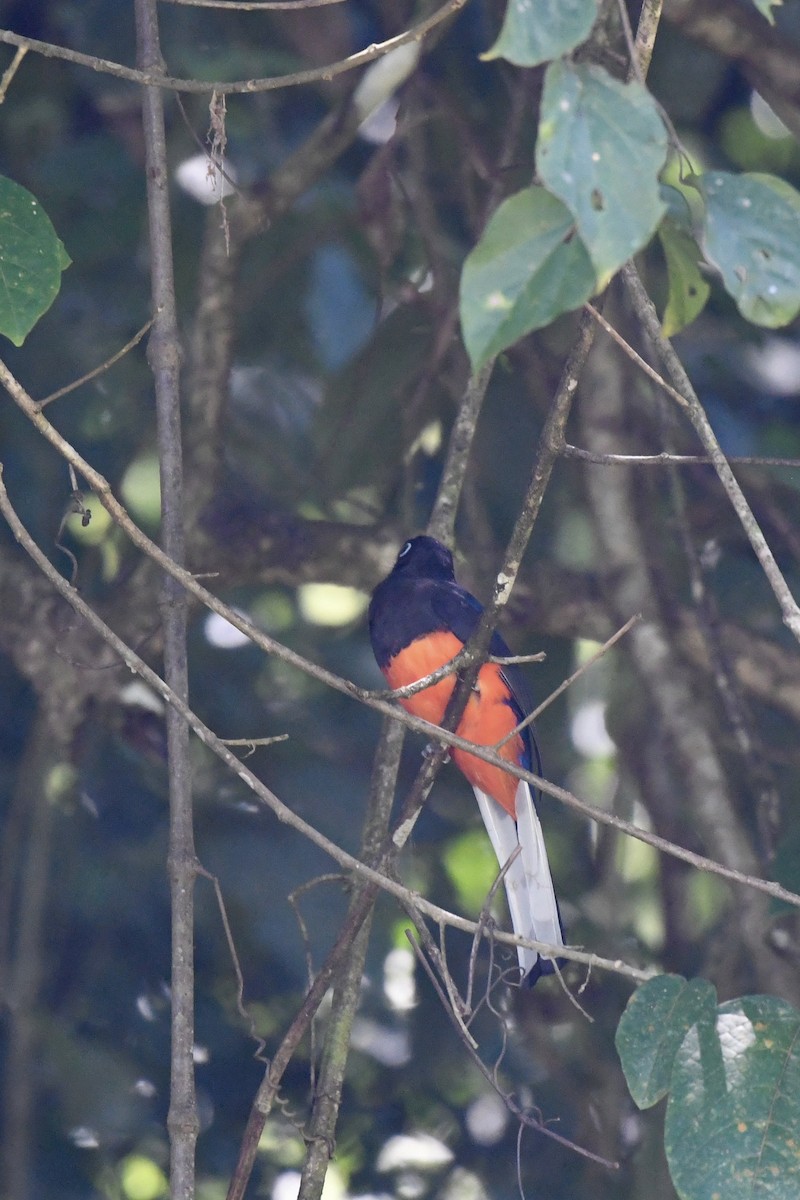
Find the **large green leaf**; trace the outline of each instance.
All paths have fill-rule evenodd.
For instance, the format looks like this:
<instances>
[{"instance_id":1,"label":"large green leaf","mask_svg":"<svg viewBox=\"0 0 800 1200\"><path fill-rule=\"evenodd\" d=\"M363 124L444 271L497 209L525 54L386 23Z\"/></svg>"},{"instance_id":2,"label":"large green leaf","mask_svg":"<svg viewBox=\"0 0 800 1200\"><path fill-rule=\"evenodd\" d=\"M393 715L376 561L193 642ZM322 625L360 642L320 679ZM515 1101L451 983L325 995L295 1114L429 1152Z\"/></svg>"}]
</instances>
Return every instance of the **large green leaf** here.
<instances>
[{"instance_id":1,"label":"large green leaf","mask_svg":"<svg viewBox=\"0 0 800 1200\"><path fill-rule=\"evenodd\" d=\"M597 15L597 0L508 0L502 28L497 40L489 50L481 56L485 61L501 57L518 66L534 66L562 56L587 39Z\"/></svg>"},{"instance_id":2,"label":"large green leaf","mask_svg":"<svg viewBox=\"0 0 800 1200\"><path fill-rule=\"evenodd\" d=\"M707 259L719 269L726 289L733 297L742 315L756 324L773 329L785 325L800 312L800 195L781 179L760 175L734 175L723 172L713 172L699 177L695 182L706 199L703 246Z\"/></svg>"},{"instance_id":3,"label":"large green leaf","mask_svg":"<svg viewBox=\"0 0 800 1200\"><path fill-rule=\"evenodd\" d=\"M796 1200L800 1193L800 1013L783 1000L768 996L752 996L722 1004L715 1014L704 1015L688 1033L676 1056L666 1117L665 1146L673 1181L682 1200Z\"/></svg>"},{"instance_id":4,"label":"large green leaf","mask_svg":"<svg viewBox=\"0 0 800 1200\"><path fill-rule=\"evenodd\" d=\"M466 259L461 279L460 312L464 341L475 369L530 331L548 325L556 316L581 306L596 288L595 274L583 243L575 234L574 221L562 203L541 187L528 187L502 203L489 222L479 243Z\"/></svg>"},{"instance_id":5,"label":"large green leaf","mask_svg":"<svg viewBox=\"0 0 800 1200\"><path fill-rule=\"evenodd\" d=\"M20 346L31 329L52 303L60 288L61 274L71 262L49 218L31 193L8 178L0 176L0 331L16 345Z\"/></svg>"},{"instance_id":6,"label":"large green leaf","mask_svg":"<svg viewBox=\"0 0 800 1200\"><path fill-rule=\"evenodd\" d=\"M649 1108L668 1092L675 1057L689 1029L704 1015L713 1017L716 1010L716 997L714 988L708 981L701 979L688 982L680 976L664 975L648 981L634 992L618 1025L615 1042L631 1095L639 1108Z\"/></svg>"},{"instance_id":7,"label":"large green leaf","mask_svg":"<svg viewBox=\"0 0 800 1200\"><path fill-rule=\"evenodd\" d=\"M659 228L659 236L666 259L668 278L668 298L662 322L664 335L670 337L692 322L704 308L710 293L710 286L701 273L699 267L700 251L693 237L669 218L665 218Z\"/></svg>"},{"instance_id":8,"label":"large green leaf","mask_svg":"<svg viewBox=\"0 0 800 1200\"><path fill-rule=\"evenodd\" d=\"M563 61L550 64L546 73L536 154L537 169L543 182L570 210L602 284L652 237L666 208L659 192L658 176L667 155L667 134L652 97L639 82L621 83L597 65L577 65Z\"/></svg>"}]
</instances>

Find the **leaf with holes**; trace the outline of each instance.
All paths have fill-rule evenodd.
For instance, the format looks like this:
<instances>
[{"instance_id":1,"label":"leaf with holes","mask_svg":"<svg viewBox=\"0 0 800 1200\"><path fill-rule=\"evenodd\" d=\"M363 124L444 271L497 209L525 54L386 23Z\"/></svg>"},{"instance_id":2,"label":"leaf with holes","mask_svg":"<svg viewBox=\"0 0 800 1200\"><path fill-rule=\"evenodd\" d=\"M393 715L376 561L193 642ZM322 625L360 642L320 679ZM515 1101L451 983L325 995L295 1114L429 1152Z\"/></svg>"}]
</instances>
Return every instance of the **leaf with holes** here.
<instances>
[{"instance_id":1,"label":"leaf with holes","mask_svg":"<svg viewBox=\"0 0 800 1200\"><path fill-rule=\"evenodd\" d=\"M721 1004L715 1012L704 1013L689 1031L675 1057L666 1115L665 1147L673 1182L682 1200L757 1200L795 1200L800 1194L800 1013L785 1001L771 996L751 996Z\"/></svg>"},{"instance_id":2,"label":"leaf with holes","mask_svg":"<svg viewBox=\"0 0 800 1200\"><path fill-rule=\"evenodd\" d=\"M668 298L663 317L662 328L665 336L670 337L691 323L704 308L710 294L710 286L699 270L700 251L692 236L666 217L658 231L667 266L668 284Z\"/></svg>"},{"instance_id":3,"label":"leaf with holes","mask_svg":"<svg viewBox=\"0 0 800 1200\"><path fill-rule=\"evenodd\" d=\"M694 182L704 196L706 204L702 245L707 258L720 272L726 289L734 299L742 315L756 324L770 328L778 328L790 322L800 311L800 194L783 181L774 177L754 174L736 175L723 172L711 172L695 178Z\"/></svg>"},{"instance_id":4,"label":"leaf with holes","mask_svg":"<svg viewBox=\"0 0 800 1200\"><path fill-rule=\"evenodd\" d=\"M578 308L595 291L595 275L583 242L575 235L574 220L562 203L541 187L530 187L501 203L489 222L479 242L467 258L462 272L460 292L460 315L464 341L474 369L533 330L545 326L561 314Z\"/></svg>"},{"instance_id":5,"label":"leaf with holes","mask_svg":"<svg viewBox=\"0 0 800 1200\"><path fill-rule=\"evenodd\" d=\"M71 262L46 213L32 194L8 178L0 176L0 331L19 347L36 323L51 305L60 288L61 274Z\"/></svg>"},{"instance_id":6,"label":"leaf with holes","mask_svg":"<svg viewBox=\"0 0 800 1200\"><path fill-rule=\"evenodd\" d=\"M716 996L714 988L708 981L700 979L689 982L679 975L662 975L648 981L634 992L618 1025L615 1042L631 1095L640 1109L651 1107L668 1092L675 1057L689 1029L705 1014L713 1015L716 1009Z\"/></svg>"},{"instance_id":7,"label":"leaf with holes","mask_svg":"<svg viewBox=\"0 0 800 1200\"><path fill-rule=\"evenodd\" d=\"M536 153L537 172L550 191L561 199L573 215L579 233L588 250L601 283L606 283L616 270L651 239L666 209L659 191L658 176L667 155L667 134L652 97L639 82L621 83L598 66L561 61L550 64L546 72Z\"/></svg>"},{"instance_id":8,"label":"leaf with holes","mask_svg":"<svg viewBox=\"0 0 800 1200\"><path fill-rule=\"evenodd\" d=\"M503 58L518 66L535 66L566 54L587 39L597 16L597 0L508 0L501 32L492 47L480 57L484 60Z\"/></svg>"}]
</instances>

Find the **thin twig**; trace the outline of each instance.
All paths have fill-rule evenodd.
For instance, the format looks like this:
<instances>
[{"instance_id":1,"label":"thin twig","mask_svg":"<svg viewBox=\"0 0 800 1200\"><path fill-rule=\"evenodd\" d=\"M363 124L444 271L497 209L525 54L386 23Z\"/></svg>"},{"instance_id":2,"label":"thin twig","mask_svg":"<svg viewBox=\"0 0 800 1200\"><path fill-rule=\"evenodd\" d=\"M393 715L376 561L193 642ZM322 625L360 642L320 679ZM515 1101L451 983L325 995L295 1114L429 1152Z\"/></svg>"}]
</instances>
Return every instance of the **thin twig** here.
<instances>
[{"instance_id":1,"label":"thin twig","mask_svg":"<svg viewBox=\"0 0 800 1200\"><path fill-rule=\"evenodd\" d=\"M28 51L27 47L21 46L17 50L11 62L3 74L2 79L0 79L0 105L4 102L10 85Z\"/></svg>"},{"instance_id":2,"label":"thin twig","mask_svg":"<svg viewBox=\"0 0 800 1200\"><path fill-rule=\"evenodd\" d=\"M629 636L629 655L642 682L647 699L674 754L669 764L682 790L686 809L700 838L728 868L747 874L760 874L747 829L735 806L723 763L707 727L696 685L676 652L668 621L664 584L657 569L650 564L647 548L654 535L648 523L650 506L643 505L632 471L615 473L593 471L587 480L612 608L621 620L634 608L648 615ZM630 366L606 343L605 353L594 360L590 403L582 406L583 442L592 449L605 451L615 429L624 427L626 412L624 398L630 391ZM776 955L767 944L768 906L755 893L747 892L736 896L739 925L746 950L768 989L783 992L790 986L791 966ZM656 814L669 821L668 830L679 827L669 809Z\"/></svg>"},{"instance_id":3,"label":"thin twig","mask_svg":"<svg viewBox=\"0 0 800 1200\"><path fill-rule=\"evenodd\" d=\"M54 587L92 628L115 652L129 669L140 676L169 705L174 708L203 743L285 824L302 834L360 880L372 883L405 902L412 904L432 919L471 934L478 928L477 924L441 908L345 851L305 821L286 805L250 771L166 684L94 611L49 562L20 521L9 500L0 472L0 511L7 521L15 538ZM652 844L660 844L664 841L621 820L585 804L570 794L501 759L490 751L418 719L392 706L373 703L375 707L396 721L418 730L429 731L441 741L454 744L539 786L543 786L583 812ZM651 973L568 947L556 947L499 931L492 936L509 946L521 945L551 956L557 951L561 956L617 971L639 981L649 978ZM766 881L738 878L737 882L749 882L754 887L800 907L800 897ZM668 851L726 876L732 873L677 847L670 847Z\"/></svg>"},{"instance_id":4,"label":"thin twig","mask_svg":"<svg viewBox=\"0 0 800 1200\"><path fill-rule=\"evenodd\" d=\"M466 1005L471 1011L475 971L477 963L478 950L485 936L485 930L493 924L491 916L491 908L500 887L504 882L509 869L521 851L519 844L502 866L495 878L478 915L477 923L478 927L472 941L469 963L468 979L466 995Z\"/></svg>"},{"instance_id":5,"label":"thin twig","mask_svg":"<svg viewBox=\"0 0 800 1200\"><path fill-rule=\"evenodd\" d=\"M140 342L153 325L154 319L150 318L122 348L100 365L79 378L50 394L36 403L39 410L95 378L106 371L115 364Z\"/></svg>"},{"instance_id":6,"label":"thin twig","mask_svg":"<svg viewBox=\"0 0 800 1200\"><path fill-rule=\"evenodd\" d=\"M195 94L206 94L215 91L220 94L254 94L319 82L327 82L343 74L368 64L404 45L420 41L444 21L462 9L468 0L447 0L437 11L402 33L381 43L371 45L345 59L323 66L274 77L233 81L205 81L160 75L156 70L138 70L110 60L72 50L65 47L20 35L10 30L0 29L0 43L21 47L47 57L59 59L144 86L157 86L162 89Z\"/></svg>"},{"instance_id":7,"label":"thin twig","mask_svg":"<svg viewBox=\"0 0 800 1200\"><path fill-rule=\"evenodd\" d=\"M671 343L663 336L656 311L633 264L629 263L622 268L621 274L639 320L650 339L672 383L667 389L669 394L679 399L712 462L720 481L757 557L780 608L784 623L796 639L800 642L800 609L780 569L757 521L724 455L703 407Z\"/></svg>"},{"instance_id":8,"label":"thin twig","mask_svg":"<svg viewBox=\"0 0 800 1200\"><path fill-rule=\"evenodd\" d=\"M595 452L566 443L563 453L565 457L600 465L636 466L643 465L673 466L678 465L712 465L712 459L707 455L681 454L667 451L651 454L623 454ZM800 459L759 456L726 455L727 462L731 465L752 466L800 469ZM659 376L659 387L666 384Z\"/></svg>"},{"instance_id":9,"label":"thin twig","mask_svg":"<svg viewBox=\"0 0 800 1200\"><path fill-rule=\"evenodd\" d=\"M111 516L144 553L182 584L191 595L243 633L261 649L325 684L443 745L461 749L528 782L592 820L613 827L699 868L751 887L800 907L800 897L772 882L729 869L652 834L616 816L585 803L571 793L502 758L487 747L472 743L441 727L434 726L307 659L269 636L202 586L191 573L176 565L131 519L122 505L116 500L107 481L35 409L34 403L4 364L0 360L0 382L46 438L82 474ZM78 609L80 601L26 533L15 515L4 488L0 486L0 506L18 538L50 580L65 596ZM160 678L143 663L121 639L116 638L88 607L79 609L102 635L130 668L142 674L137 663L149 674L143 675L169 704L179 703ZM236 757L221 746L223 759L260 795L257 782ZM213 740L206 742L217 754L214 736L192 715L192 727L205 742L205 730ZM287 810L281 818L292 824L295 816ZM456 926L474 932L474 922ZM584 955L575 961L589 961L592 956ZM498 939L510 939L512 935L500 933ZM509 940L511 945L530 943ZM531 942L529 947L539 949L539 945Z\"/></svg>"},{"instance_id":10,"label":"thin twig","mask_svg":"<svg viewBox=\"0 0 800 1200\"><path fill-rule=\"evenodd\" d=\"M254 753L256 748L269 746L278 743L287 741L289 738L289 734L281 734L260 738L248 738L220 739L224 744L231 747L246 747L249 753L244 757L248 757Z\"/></svg>"},{"instance_id":11,"label":"thin twig","mask_svg":"<svg viewBox=\"0 0 800 1200\"><path fill-rule=\"evenodd\" d=\"M168 863L171 909L171 1036L170 1100L167 1121L170 1143L170 1183L172 1200L193 1200L195 1193L195 1149L200 1126L194 1079L194 893L197 860L194 847L191 768L189 758L189 727L172 705L166 712L170 824ZM180 352L173 267L172 240L163 92L155 79L142 93L142 120L145 154L153 330L147 355L154 378L161 503L161 536L165 555L183 567L186 560L180 400ZM175 580L166 573L161 582L159 603L163 630L165 683L185 705L188 697L188 596ZM164 70L159 34L157 0L134 0L138 66L157 77Z\"/></svg>"},{"instance_id":12,"label":"thin twig","mask_svg":"<svg viewBox=\"0 0 800 1200\"><path fill-rule=\"evenodd\" d=\"M493 359L476 375L471 377L452 428L436 501L428 526L428 533L448 546L452 546L458 505L466 473L467 464L479 416L491 376L495 360Z\"/></svg>"},{"instance_id":13,"label":"thin twig","mask_svg":"<svg viewBox=\"0 0 800 1200\"><path fill-rule=\"evenodd\" d=\"M688 401L681 392L667 382L626 340L593 305L587 303L583 307L601 327L617 344L624 352L648 377L668 394L685 410L688 406Z\"/></svg>"},{"instance_id":14,"label":"thin twig","mask_svg":"<svg viewBox=\"0 0 800 1200\"><path fill-rule=\"evenodd\" d=\"M236 1006L238 1014L246 1023L251 1037L256 1044L255 1058L265 1063L264 1052L267 1044L257 1031L254 1018L244 1003L244 978L220 883L218 877L207 870L199 862L196 867L197 874L208 881L212 885L236 981Z\"/></svg>"},{"instance_id":15,"label":"thin twig","mask_svg":"<svg viewBox=\"0 0 800 1200\"><path fill-rule=\"evenodd\" d=\"M369 889L375 895L363 923L353 939L351 948L337 975L330 1011L326 1025L325 1040L311 1117L305 1135L307 1152L302 1172L298 1200L317 1200L321 1196L328 1167L334 1150L336 1128L349 1053L353 1026L359 1003L376 893ZM373 767L359 856L364 861L377 865L383 861L383 850L387 842L393 800L402 747L402 731L385 720ZM367 889L356 882L350 905L350 913L357 910Z\"/></svg>"},{"instance_id":16,"label":"thin twig","mask_svg":"<svg viewBox=\"0 0 800 1200\"><path fill-rule=\"evenodd\" d=\"M544 662L547 658L546 652L537 652L525 655L514 655L502 656L490 655L488 661L497 665L503 666L508 665L524 665Z\"/></svg>"},{"instance_id":17,"label":"thin twig","mask_svg":"<svg viewBox=\"0 0 800 1200\"><path fill-rule=\"evenodd\" d=\"M245 11L284 11L303 10L328 6L345 3L347 0L160 0L160 2L191 7L204 7Z\"/></svg>"},{"instance_id":18,"label":"thin twig","mask_svg":"<svg viewBox=\"0 0 800 1200\"><path fill-rule=\"evenodd\" d=\"M592 1161L610 1169L617 1169L619 1164L594 1153L551 1129L545 1122L532 1116L517 1101L513 1095L500 1087L497 1076L499 1066L502 1059L502 1052L491 1069L483 1062L474 1039L464 1027L461 1018L448 999L440 982L411 932L407 930L407 936L441 1001L445 1012L455 1028L465 1049L478 1069L520 1124L553 1139L563 1146ZM500 1019L505 1039L506 1024L497 1012L493 1010Z\"/></svg>"},{"instance_id":19,"label":"thin twig","mask_svg":"<svg viewBox=\"0 0 800 1200\"><path fill-rule=\"evenodd\" d=\"M740 762L750 790L757 799L756 809L761 843L760 861L762 868L774 855L780 805L778 789L767 767L759 740L731 661L723 643L719 608L712 590L706 585L706 576L690 523L688 501L681 474L674 467L668 474L674 509L688 568L691 591L708 654L712 677L739 752Z\"/></svg>"},{"instance_id":20,"label":"thin twig","mask_svg":"<svg viewBox=\"0 0 800 1200\"><path fill-rule=\"evenodd\" d=\"M445 967L442 954L429 937L426 948L433 961L427 956L412 930L406 928L405 933L416 958L425 971L443 1007L458 1030L460 1036L473 1052L477 1052L478 1044L467 1028L462 1014L463 1002L456 1004L453 997L458 995L453 979Z\"/></svg>"},{"instance_id":21,"label":"thin twig","mask_svg":"<svg viewBox=\"0 0 800 1200\"><path fill-rule=\"evenodd\" d=\"M566 679L543 700L532 712L498 743L493 747L498 751L509 741L530 725L534 723L543 712L564 692L599 660L642 618L642 614L635 614Z\"/></svg>"}]
</instances>

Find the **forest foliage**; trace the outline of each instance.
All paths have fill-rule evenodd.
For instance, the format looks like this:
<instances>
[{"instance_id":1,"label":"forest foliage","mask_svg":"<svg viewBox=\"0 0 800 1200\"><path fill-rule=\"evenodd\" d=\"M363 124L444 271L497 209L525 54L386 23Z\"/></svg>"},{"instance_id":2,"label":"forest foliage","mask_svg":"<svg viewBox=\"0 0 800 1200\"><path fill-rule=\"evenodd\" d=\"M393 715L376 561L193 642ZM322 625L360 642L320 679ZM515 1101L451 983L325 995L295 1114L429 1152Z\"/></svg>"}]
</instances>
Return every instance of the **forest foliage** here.
<instances>
[{"instance_id":1,"label":"forest foliage","mask_svg":"<svg viewBox=\"0 0 800 1200\"><path fill-rule=\"evenodd\" d=\"M800 191L800 15L769 0L642 3L534 0L422 6L356 2L264 11L138 0L120 22L113 0L5 5L0 39L10 47L0 109L0 317L3 386L2 701L0 964L4 1002L2 1112L9 1199L99 1195L138 1200L197 1195L334 1196L795 1200L800 1172L797 758L800 544L794 524L800 464ZM536 721L544 760L542 815L574 961L532 993L516 987L503 907L486 908L497 871L461 778L445 766L403 852L417 793L437 771L417 726L400 759L398 709L382 701L364 627L366 600L407 534L429 528L457 546L460 578L487 601L515 648L547 651L528 672L538 702L581 668ZM172 656L166 566L189 599L185 693ZM170 940L180 859L198 898L190 948ZM176 483L177 373L180 359L184 483ZM192 831L181 843L179 798L191 774ZM157 18L167 79L146 62ZM176 726L195 731L176 782ZM153 233L165 203L172 203L171 241ZM189 1041L175 1038L179 1003L192 1015ZM161 285L176 304L173 326L154 297ZM194 992L174 989L192 959ZM152 140L164 101L166 147Z\"/></svg>"}]
</instances>

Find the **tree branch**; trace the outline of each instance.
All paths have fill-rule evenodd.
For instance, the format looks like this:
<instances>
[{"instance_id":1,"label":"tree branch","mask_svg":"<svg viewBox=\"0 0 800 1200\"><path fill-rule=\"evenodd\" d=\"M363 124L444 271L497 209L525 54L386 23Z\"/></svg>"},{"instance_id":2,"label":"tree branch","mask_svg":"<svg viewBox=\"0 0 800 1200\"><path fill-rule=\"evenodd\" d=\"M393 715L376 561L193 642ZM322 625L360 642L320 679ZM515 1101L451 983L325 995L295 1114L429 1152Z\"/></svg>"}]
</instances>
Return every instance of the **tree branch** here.
<instances>
[{"instance_id":1,"label":"tree branch","mask_svg":"<svg viewBox=\"0 0 800 1200\"><path fill-rule=\"evenodd\" d=\"M404 32L379 44L374 44L340 61L320 67L273 77L234 81L205 81L161 75L153 69L135 69L116 62L17 34L10 30L0 29L0 42L23 48L46 57L55 58L146 87L153 86L182 93L203 94L215 92L219 95L254 94L319 82L325 82L370 63L396 49L423 39L444 21L462 9L468 0L447 0L438 10Z\"/></svg>"},{"instance_id":2,"label":"tree branch","mask_svg":"<svg viewBox=\"0 0 800 1200\"><path fill-rule=\"evenodd\" d=\"M192 1200L195 1192L195 1146L200 1127L194 1080L194 886L196 876L188 725L172 705L166 713L170 818L168 869L170 884L172 929L171 986L171 1073L168 1124L171 1152L171 1200ZM180 348L174 286L168 173L162 89L154 83L143 89L143 112L149 227L152 305L155 316L147 354L154 375L161 493L161 533L165 555L179 565L186 563L179 376ZM164 645L164 675L168 688L185 703L188 697L187 623L189 598L173 577L165 575L161 584L160 603ZM135 0L138 61L142 70L156 76L163 72L158 25L157 0Z\"/></svg>"},{"instance_id":3,"label":"tree branch","mask_svg":"<svg viewBox=\"0 0 800 1200\"><path fill-rule=\"evenodd\" d=\"M800 609L769 547L758 523L721 449L703 408L679 359L669 341L663 336L656 311L633 264L629 263L622 268L621 274L637 316L661 360L673 387L668 389L671 395L676 391L682 399L682 404L716 471L722 485L760 563L780 607L784 622L796 639L800 642Z\"/></svg>"},{"instance_id":4,"label":"tree branch","mask_svg":"<svg viewBox=\"0 0 800 1200\"><path fill-rule=\"evenodd\" d=\"M1 361L0 381L46 437L87 480L109 513L140 549L185 587L195 598L237 628L260 648L326 685L353 698L438 742L464 750L528 782L594 821L614 827L694 865L800 906L800 898L777 885L727 868L666 841L579 800L575 795L495 755L487 748L468 742L438 726L433 726L310 661L264 633L235 610L221 602L184 569L173 563L134 523L112 493L108 484L47 421ZM159 695L182 711L203 741L209 732L171 692L153 671L87 607L79 609L110 635L106 638L134 671L139 663ZM80 599L33 544L17 520L11 528L57 589L77 608ZM227 762L260 795L258 782L230 752L213 738L207 744ZM280 807L274 809L282 819L297 828L295 817L266 789L263 796ZM3 489L3 511L11 524L14 515ZM332 843L317 842L330 854ZM348 856L346 866L356 870L355 861ZM495 934L500 940L512 936Z\"/></svg>"},{"instance_id":5,"label":"tree branch","mask_svg":"<svg viewBox=\"0 0 800 1200\"><path fill-rule=\"evenodd\" d=\"M620 621L633 611L644 612L644 619L632 629L626 644L653 709L675 751L686 793L685 803L706 847L713 848L723 864L745 874L757 874L759 864L734 806L717 751L708 733L705 717L684 666L676 659L663 619L658 593L650 572L644 536L639 524L631 471L590 471L585 475L592 511L606 566L608 595ZM593 356L587 398L581 407L583 441L590 449L602 453L627 423L623 399L632 389L608 352ZM792 997L794 972L772 952L767 940L768 910L762 899L749 892L739 894L742 938L766 988Z\"/></svg>"},{"instance_id":6,"label":"tree branch","mask_svg":"<svg viewBox=\"0 0 800 1200\"><path fill-rule=\"evenodd\" d=\"M346 852L287 807L271 790L264 785L134 651L108 627L72 586L52 566L25 529L11 505L0 475L0 511L8 522L14 536L52 585L120 658L129 669L144 679L163 700L177 711L198 737L281 821L306 837L346 869L402 900L411 903L434 920L472 934L489 935L476 923L457 916L437 906ZM800 908L800 897L774 883L756 878L747 878L687 851L581 801L570 793L501 758L490 750L412 716L405 711L361 693L363 702L409 728L430 735L432 739L467 751L546 791L583 814L638 838L698 867L744 883ZM579 962L618 969L636 979L648 978L649 974L569 947L559 948L559 954ZM494 931L491 937L510 946L525 945L546 953L557 948L519 938L509 933ZM354 695L362 691L340 680L339 689Z\"/></svg>"}]
</instances>

